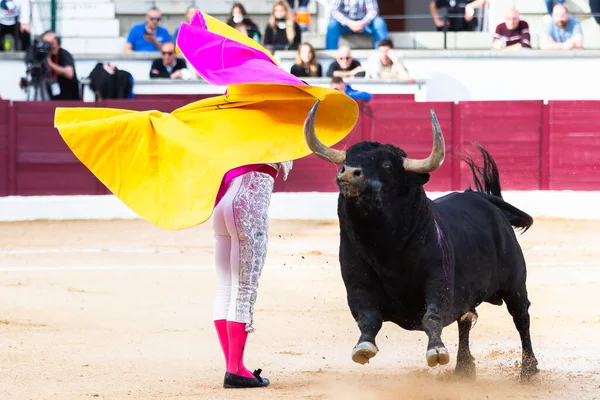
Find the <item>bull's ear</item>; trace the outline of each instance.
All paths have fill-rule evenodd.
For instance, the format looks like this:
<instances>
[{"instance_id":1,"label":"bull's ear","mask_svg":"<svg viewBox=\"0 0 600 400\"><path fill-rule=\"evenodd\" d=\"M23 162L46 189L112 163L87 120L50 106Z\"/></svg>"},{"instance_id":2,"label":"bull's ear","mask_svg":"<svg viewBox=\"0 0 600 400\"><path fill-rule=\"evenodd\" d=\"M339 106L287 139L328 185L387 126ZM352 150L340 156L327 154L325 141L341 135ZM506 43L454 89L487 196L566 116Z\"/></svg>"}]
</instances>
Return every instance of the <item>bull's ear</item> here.
<instances>
[{"instance_id":1,"label":"bull's ear","mask_svg":"<svg viewBox=\"0 0 600 400\"><path fill-rule=\"evenodd\" d=\"M430 174L428 173L416 173L410 172L410 177L411 183L418 186L422 186L428 182L430 178Z\"/></svg>"}]
</instances>

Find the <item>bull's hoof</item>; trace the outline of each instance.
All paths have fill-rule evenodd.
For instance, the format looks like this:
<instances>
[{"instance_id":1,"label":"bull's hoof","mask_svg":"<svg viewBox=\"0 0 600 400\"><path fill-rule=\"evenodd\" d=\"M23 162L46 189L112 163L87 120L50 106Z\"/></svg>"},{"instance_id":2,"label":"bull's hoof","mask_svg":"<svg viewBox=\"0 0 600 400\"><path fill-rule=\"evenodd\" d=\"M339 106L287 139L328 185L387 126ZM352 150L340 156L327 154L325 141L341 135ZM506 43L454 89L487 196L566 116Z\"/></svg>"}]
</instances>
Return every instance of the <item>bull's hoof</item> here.
<instances>
[{"instance_id":1,"label":"bull's hoof","mask_svg":"<svg viewBox=\"0 0 600 400\"><path fill-rule=\"evenodd\" d=\"M448 350L444 346L440 346L430 349L426 353L426 359L429 367L434 367L438 364L445 365L449 363L450 358Z\"/></svg>"},{"instance_id":2,"label":"bull's hoof","mask_svg":"<svg viewBox=\"0 0 600 400\"><path fill-rule=\"evenodd\" d=\"M476 376L476 367L474 362L470 360L463 362L457 363L455 370L455 375L460 377L463 378L475 378Z\"/></svg>"},{"instance_id":3,"label":"bull's hoof","mask_svg":"<svg viewBox=\"0 0 600 400\"><path fill-rule=\"evenodd\" d=\"M537 367L538 363L536 359L533 357L527 359L523 361L521 372L521 381L526 383L530 381L535 375L539 373L539 369Z\"/></svg>"},{"instance_id":4,"label":"bull's hoof","mask_svg":"<svg viewBox=\"0 0 600 400\"><path fill-rule=\"evenodd\" d=\"M362 364L369 363L369 359L373 357L377 354L378 350L377 346L372 343L368 342L361 342L355 346L352 352L352 360L357 363Z\"/></svg>"}]
</instances>

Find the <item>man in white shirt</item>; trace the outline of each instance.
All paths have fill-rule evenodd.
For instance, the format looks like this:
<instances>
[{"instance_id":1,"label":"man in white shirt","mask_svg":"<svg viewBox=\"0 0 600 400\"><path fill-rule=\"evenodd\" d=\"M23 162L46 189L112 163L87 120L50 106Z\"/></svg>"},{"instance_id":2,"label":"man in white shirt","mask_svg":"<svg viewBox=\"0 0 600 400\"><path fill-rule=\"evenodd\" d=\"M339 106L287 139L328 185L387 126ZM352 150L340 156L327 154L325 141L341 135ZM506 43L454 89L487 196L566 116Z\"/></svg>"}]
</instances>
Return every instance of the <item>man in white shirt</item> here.
<instances>
[{"instance_id":1,"label":"man in white shirt","mask_svg":"<svg viewBox=\"0 0 600 400\"><path fill-rule=\"evenodd\" d=\"M367 62L366 69L366 78L383 79L397 79L404 80L411 83L415 80L409 76L408 71L402 61L399 59L393 46L393 42L389 39L383 39L378 44L378 53L370 56Z\"/></svg>"}]
</instances>

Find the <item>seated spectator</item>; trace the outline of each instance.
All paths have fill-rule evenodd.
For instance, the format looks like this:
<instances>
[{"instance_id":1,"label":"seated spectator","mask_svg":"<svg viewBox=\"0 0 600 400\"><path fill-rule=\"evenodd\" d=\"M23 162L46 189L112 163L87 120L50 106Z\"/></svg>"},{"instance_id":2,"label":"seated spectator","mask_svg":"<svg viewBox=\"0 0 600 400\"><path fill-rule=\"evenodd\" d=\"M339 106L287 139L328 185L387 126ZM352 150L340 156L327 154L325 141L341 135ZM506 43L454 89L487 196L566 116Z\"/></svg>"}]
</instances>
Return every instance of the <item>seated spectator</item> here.
<instances>
[{"instance_id":1,"label":"seated spectator","mask_svg":"<svg viewBox=\"0 0 600 400\"><path fill-rule=\"evenodd\" d=\"M258 27L247 14L245 7L240 3L235 3L232 7L228 18L226 22L228 25L232 27L251 38L255 41L260 44L261 42L261 35Z\"/></svg>"},{"instance_id":2,"label":"seated spectator","mask_svg":"<svg viewBox=\"0 0 600 400\"><path fill-rule=\"evenodd\" d=\"M372 99L372 95L370 93L353 89L350 85L345 82L341 77L333 77L330 83L330 88L339 91L343 92L353 99L356 100L363 100L368 101Z\"/></svg>"},{"instance_id":3,"label":"seated spectator","mask_svg":"<svg viewBox=\"0 0 600 400\"><path fill-rule=\"evenodd\" d=\"M184 79L183 75L187 69L187 65L185 60L176 57L175 46L174 42L167 42L162 45L162 57L153 61L150 72L150 78Z\"/></svg>"},{"instance_id":4,"label":"seated spectator","mask_svg":"<svg viewBox=\"0 0 600 400\"><path fill-rule=\"evenodd\" d=\"M338 49L335 62L331 63L326 74L327 77L339 77L344 78L361 77L365 77L365 71L360 62L351 56L350 48L346 46L343 46Z\"/></svg>"},{"instance_id":5,"label":"seated spectator","mask_svg":"<svg viewBox=\"0 0 600 400\"><path fill-rule=\"evenodd\" d=\"M527 22L520 20L520 16L517 10L513 8L509 8L505 15L505 21L497 26L493 39L492 49L512 49L531 48L530 39L529 27Z\"/></svg>"},{"instance_id":6,"label":"seated spectator","mask_svg":"<svg viewBox=\"0 0 600 400\"><path fill-rule=\"evenodd\" d=\"M378 53L370 56L367 62L366 69L366 75L368 78L383 79L400 79L405 80L408 82L414 82L414 79L410 77L408 71L402 61L399 59L393 46L393 42L389 39L384 39L379 42L378 49Z\"/></svg>"},{"instance_id":7,"label":"seated spectator","mask_svg":"<svg viewBox=\"0 0 600 400\"><path fill-rule=\"evenodd\" d=\"M555 4L564 4L566 0L544 0L547 8L548 15L551 16L553 12L553 8Z\"/></svg>"},{"instance_id":8,"label":"seated spectator","mask_svg":"<svg viewBox=\"0 0 600 400\"><path fill-rule=\"evenodd\" d=\"M299 25L302 31L308 31L311 21L311 16L308 10L308 6L309 0L298 0L299 5L296 9L295 0L291 0L289 3L292 16L296 21Z\"/></svg>"},{"instance_id":9,"label":"seated spectator","mask_svg":"<svg viewBox=\"0 0 600 400\"><path fill-rule=\"evenodd\" d=\"M55 31L49 30L42 35L42 41L46 43L50 44L49 55L47 63L50 70L51 87L50 90L51 94L50 98L53 100L80 100L79 82L77 77L74 60L71 54L66 50L60 47Z\"/></svg>"},{"instance_id":10,"label":"seated spectator","mask_svg":"<svg viewBox=\"0 0 600 400\"><path fill-rule=\"evenodd\" d=\"M146 15L146 22L135 25L130 30L124 49L125 52L129 52L133 51L138 52L145 52L160 51L162 44L171 40L169 33L164 27L158 26L161 19L161 14L158 8L152 7Z\"/></svg>"},{"instance_id":11,"label":"seated spectator","mask_svg":"<svg viewBox=\"0 0 600 400\"><path fill-rule=\"evenodd\" d=\"M271 15L265 31L264 42L264 47L272 52L279 50L297 50L301 42L302 36L302 32L299 25L293 18L290 12L289 6L286 0L275 0Z\"/></svg>"},{"instance_id":12,"label":"seated spectator","mask_svg":"<svg viewBox=\"0 0 600 400\"><path fill-rule=\"evenodd\" d=\"M478 20L474 17L476 8L479 8L486 4L488 0L430 0L429 10L437 31L442 31L446 28L446 31L476 31L478 24ZM448 15L461 15L461 17L451 16Z\"/></svg>"},{"instance_id":13,"label":"seated spectator","mask_svg":"<svg viewBox=\"0 0 600 400\"><path fill-rule=\"evenodd\" d=\"M388 37L387 25L383 18L378 16L379 10L377 0L335 0L331 10L331 15L326 35L326 49L333 50L338 48L340 36L344 34L363 33L373 36L374 42L373 46L375 49L380 40Z\"/></svg>"},{"instance_id":14,"label":"seated spectator","mask_svg":"<svg viewBox=\"0 0 600 400\"><path fill-rule=\"evenodd\" d=\"M553 21L548 25L542 38L542 49L566 49L564 50L583 48L583 33L581 25L578 19L569 15L567 8L563 4L558 4L554 6L552 15Z\"/></svg>"},{"instance_id":15,"label":"seated spectator","mask_svg":"<svg viewBox=\"0 0 600 400\"><path fill-rule=\"evenodd\" d=\"M134 99L133 89L134 81L132 75L128 72L120 69L109 63L102 63L98 62L88 77L90 80L89 88L94 92L96 101L100 101L106 99Z\"/></svg>"},{"instance_id":16,"label":"seated spectator","mask_svg":"<svg viewBox=\"0 0 600 400\"><path fill-rule=\"evenodd\" d=\"M196 13L198 11L196 7L191 6L187 8L185 15L185 22L189 24ZM176 43L176 41L180 25L178 25L174 32L173 37L173 42Z\"/></svg>"},{"instance_id":17,"label":"seated spectator","mask_svg":"<svg viewBox=\"0 0 600 400\"><path fill-rule=\"evenodd\" d=\"M594 14L594 18L598 25L599 23L600 25L600 0L589 0L589 4L590 8L592 14Z\"/></svg>"},{"instance_id":18,"label":"seated spectator","mask_svg":"<svg viewBox=\"0 0 600 400\"><path fill-rule=\"evenodd\" d=\"M294 65L291 68L290 73L297 77L322 77L322 66L318 63L317 56L313 47L310 43L303 43L300 47L296 56Z\"/></svg>"},{"instance_id":19,"label":"seated spectator","mask_svg":"<svg viewBox=\"0 0 600 400\"><path fill-rule=\"evenodd\" d=\"M29 0L4 0L0 2L0 51L27 51L30 45L31 37L30 21L31 9ZM5 49L5 38L8 35L13 44L9 48ZM19 42L17 49L17 41Z\"/></svg>"},{"instance_id":20,"label":"seated spectator","mask_svg":"<svg viewBox=\"0 0 600 400\"><path fill-rule=\"evenodd\" d=\"M309 1L310 0L298 0L298 8L296 8L296 0L292 0L289 2L291 9L291 10L296 11L303 8L307 8Z\"/></svg>"}]
</instances>

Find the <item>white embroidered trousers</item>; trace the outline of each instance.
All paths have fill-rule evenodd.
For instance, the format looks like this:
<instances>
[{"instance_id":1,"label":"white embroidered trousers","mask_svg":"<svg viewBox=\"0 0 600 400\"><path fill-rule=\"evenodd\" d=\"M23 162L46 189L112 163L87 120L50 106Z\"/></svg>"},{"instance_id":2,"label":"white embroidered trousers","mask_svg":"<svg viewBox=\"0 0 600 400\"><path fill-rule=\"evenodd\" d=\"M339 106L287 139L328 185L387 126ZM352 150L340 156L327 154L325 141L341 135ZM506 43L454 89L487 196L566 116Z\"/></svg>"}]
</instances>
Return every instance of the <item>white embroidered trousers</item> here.
<instances>
[{"instance_id":1,"label":"white embroidered trousers","mask_svg":"<svg viewBox=\"0 0 600 400\"><path fill-rule=\"evenodd\" d=\"M266 257L268 237L268 210L274 183L273 177L265 173L254 171L233 179L228 190L216 207L213 214L213 225L216 242L215 254L216 260L216 292L214 308L214 320L224 319L246 324L246 331L253 332L253 312L257 294L258 283Z\"/></svg>"}]
</instances>

